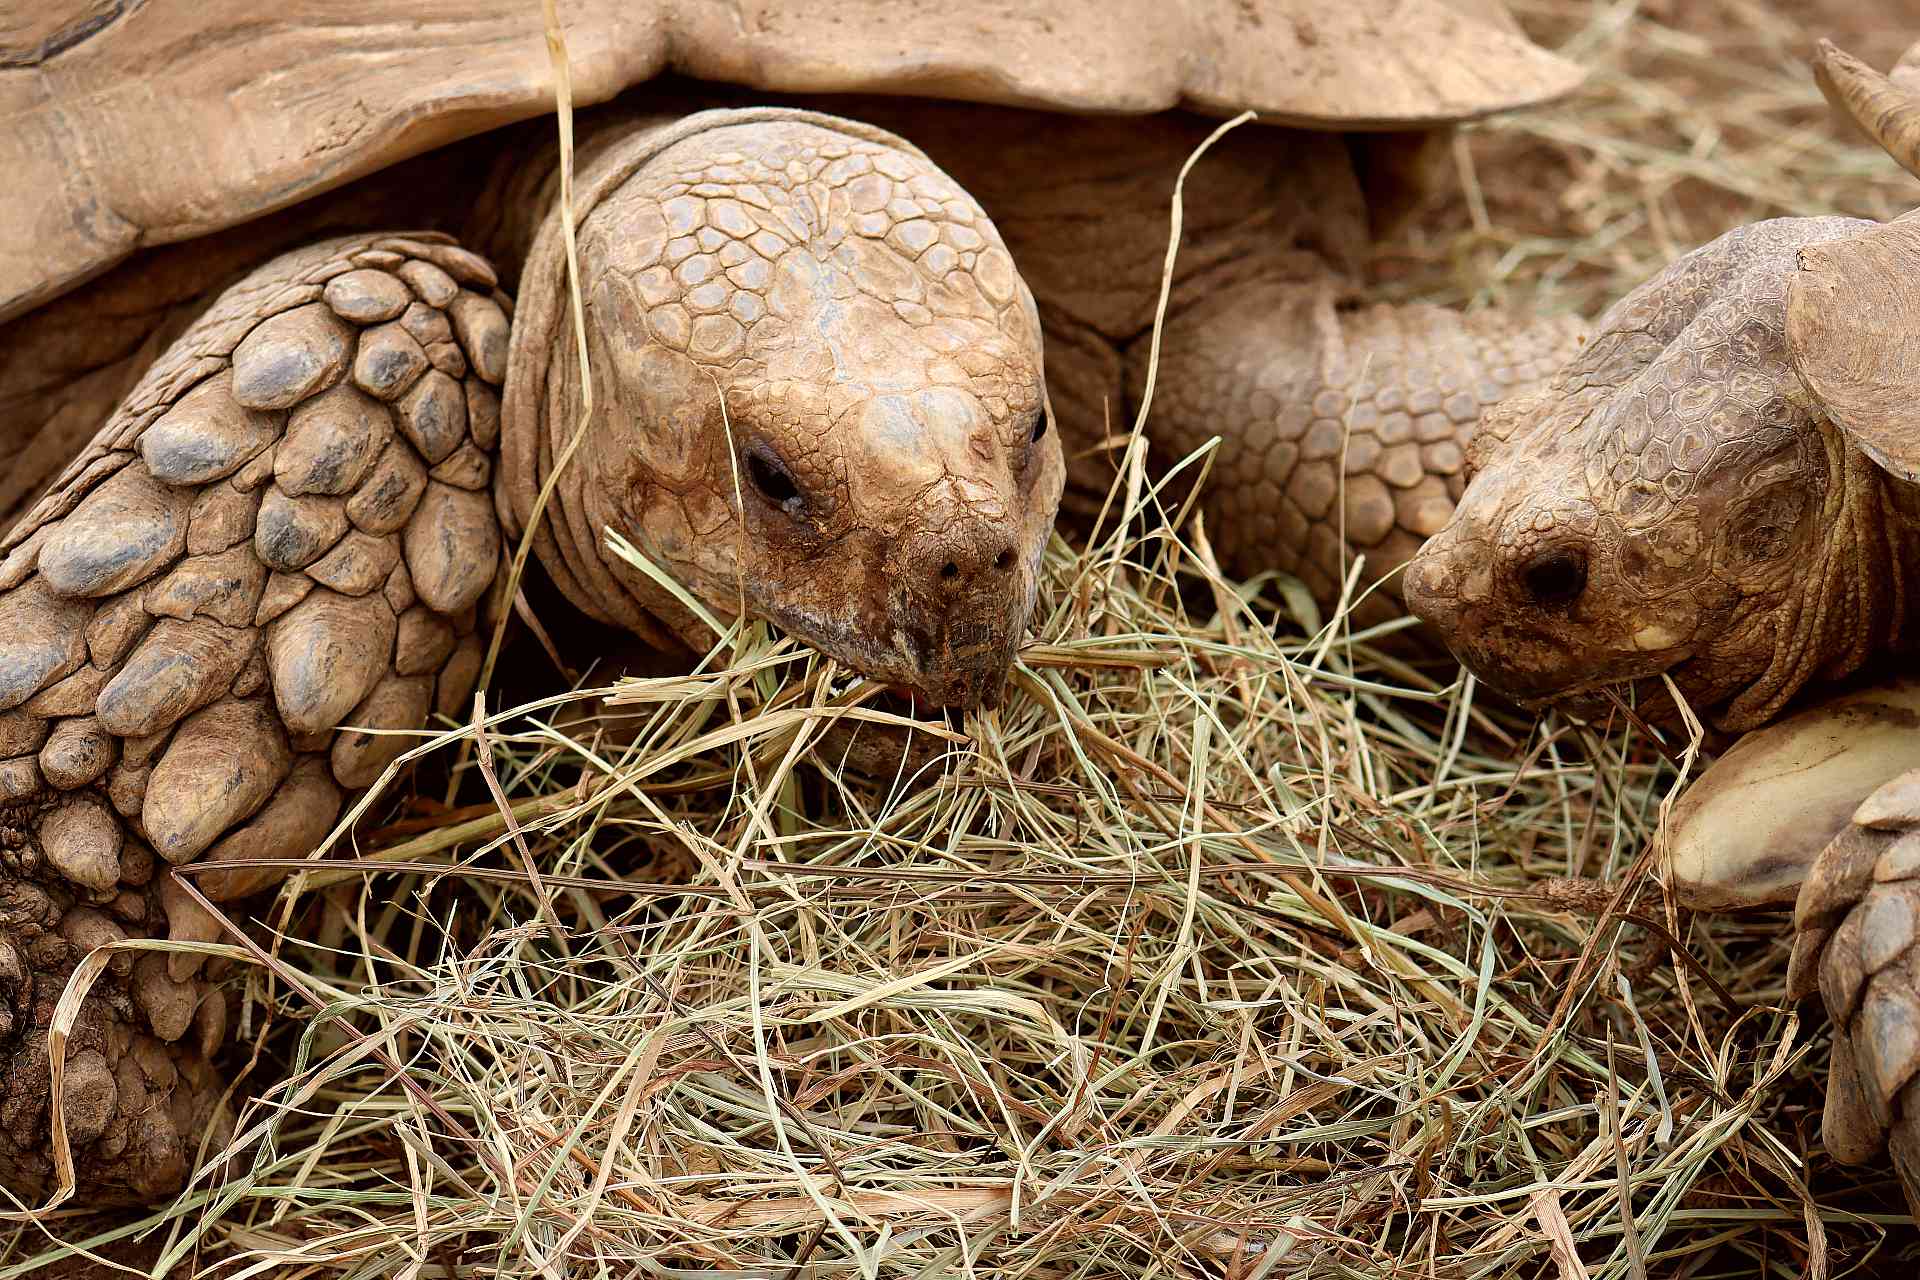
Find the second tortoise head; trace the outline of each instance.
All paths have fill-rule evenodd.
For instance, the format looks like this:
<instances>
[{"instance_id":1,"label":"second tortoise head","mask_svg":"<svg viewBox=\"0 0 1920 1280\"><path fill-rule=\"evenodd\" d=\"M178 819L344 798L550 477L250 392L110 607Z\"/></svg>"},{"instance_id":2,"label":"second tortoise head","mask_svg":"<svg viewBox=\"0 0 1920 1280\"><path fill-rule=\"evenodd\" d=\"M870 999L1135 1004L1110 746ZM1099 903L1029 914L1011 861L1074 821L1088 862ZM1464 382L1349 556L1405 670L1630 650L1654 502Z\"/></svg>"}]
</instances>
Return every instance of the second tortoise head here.
<instances>
[{"instance_id":1,"label":"second tortoise head","mask_svg":"<svg viewBox=\"0 0 1920 1280\"><path fill-rule=\"evenodd\" d=\"M1849 357L1841 320L1855 304L1808 268L1888 229L1847 218L1778 219L1739 229L1681 258L1607 312L1593 341L1544 387L1498 406L1487 415L1473 449L1474 475L1452 520L1409 565L1406 599L1481 680L1526 703L1588 706L1608 685L1660 687L1669 677L1689 702L1730 729L1766 721L1811 678L1849 671L1900 631L1900 585L1913 528L1901 511L1905 482L1875 457L1858 415L1825 389ZM1844 280L1861 269L1850 261L1835 268Z\"/></svg>"}]
</instances>

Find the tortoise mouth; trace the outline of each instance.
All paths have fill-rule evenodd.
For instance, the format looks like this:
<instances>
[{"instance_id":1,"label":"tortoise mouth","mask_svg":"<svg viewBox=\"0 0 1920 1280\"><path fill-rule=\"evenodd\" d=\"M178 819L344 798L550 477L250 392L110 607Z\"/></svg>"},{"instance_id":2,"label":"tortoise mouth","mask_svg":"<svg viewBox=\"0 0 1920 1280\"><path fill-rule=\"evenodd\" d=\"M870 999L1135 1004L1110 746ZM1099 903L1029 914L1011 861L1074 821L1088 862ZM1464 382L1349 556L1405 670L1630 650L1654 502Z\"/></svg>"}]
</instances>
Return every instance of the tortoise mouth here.
<instances>
[{"instance_id":1,"label":"tortoise mouth","mask_svg":"<svg viewBox=\"0 0 1920 1280\"><path fill-rule=\"evenodd\" d=\"M970 660L941 663L934 669L925 671L912 687L913 700L931 711L958 711L995 708L1001 703L1013 656L1011 649L976 656Z\"/></svg>"},{"instance_id":2,"label":"tortoise mouth","mask_svg":"<svg viewBox=\"0 0 1920 1280\"><path fill-rule=\"evenodd\" d=\"M993 633L990 642L960 645L950 642L953 633L965 638L963 627L946 628L939 636L918 635L898 626L891 637L877 637L873 628L864 628L839 619L822 617L770 601L761 604L756 613L791 636L885 687L886 709L936 722L955 712L996 707L1001 703L1017 646L1011 639L1025 632L1024 612L1019 626Z\"/></svg>"},{"instance_id":3,"label":"tortoise mouth","mask_svg":"<svg viewBox=\"0 0 1920 1280\"><path fill-rule=\"evenodd\" d=\"M1655 670L1626 676L1582 680L1545 693L1527 696L1503 695L1526 710L1540 715L1552 710L1570 718L1590 723L1604 720L1624 707L1645 722L1664 727L1675 727L1684 720L1664 677L1673 677L1676 685L1684 690L1687 682L1681 675L1691 655L1682 654ZM1489 682L1498 693L1499 685Z\"/></svg>"},{"instance_id":4,"label":"tortoise mouth","mask_svg":"<svg viewBox=\"0 0 1920 1280\"><path fill-rule=\"evenodd\" d=\"M1660 707L1657 716L1640 712L1646 719L1677 719L1677 711L1663 677L1673 677L1683 689L1688 683L1682 675L1694 655L1690 649L1678 648L1667 654L1642 654L1595 662L1575 678L1557 677L1548 671L1524 672L1486 661L1484 653L1461 654L1456 648L1455 656L1482 685L1526 710L1539 713L1554 709L1585 721L1603 717L1621 703L1637 708Z\"/></svg>"},{"instance_id":5,"label":"tortoise mouth","mask_svg":"<svg viewBox=\"0 0 1920 1280\"><path fill-rule=\"evenodd\" d=\"M923 775L929 769L937 772L945 767L940 761L959 747L950 733L919 732L917 726L963 733L963 713L955 708L933 706L919 691L908 685L890 684L866 700L867 708L901 717L906 723L881 723L839 718L826 725L816 745L822 758L876 779Z\"/></svg>"},{"instance_id":6,"label":"tortoise mouth","mask_svg":"<svg viewBox=\"0 0 1920 1280\"><path fill-rule=\"evenodd\" d=\"M870 702L876 708L907 718L954 728L959 728L965 708L957 705L935 703L922 691L912 685L890 684Z\"/></svg>"}]
</instances>

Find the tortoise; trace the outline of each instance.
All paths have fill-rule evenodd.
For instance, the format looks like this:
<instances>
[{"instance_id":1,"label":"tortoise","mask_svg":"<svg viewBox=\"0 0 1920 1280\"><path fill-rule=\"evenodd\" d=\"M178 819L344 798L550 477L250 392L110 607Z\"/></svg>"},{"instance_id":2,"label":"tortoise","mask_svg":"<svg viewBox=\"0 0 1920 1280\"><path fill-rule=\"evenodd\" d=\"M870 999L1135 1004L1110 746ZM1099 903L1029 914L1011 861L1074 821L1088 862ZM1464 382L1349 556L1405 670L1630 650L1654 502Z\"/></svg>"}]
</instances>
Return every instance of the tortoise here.
<instances>
[{"instance_id":1,"label":"tortoise","mask_svg":"<svg viewBox=\"0 0 1920 1280\"><path fill-rule=\"evenodd\" d=\"M1359 267L1371 235L1410 206L1444 125L1563 94L1578 76L1483 0L1214 0L932 5L768 0L730 6L598 0L567 6L576 103L652 82L581 123L575 223L594 413L583 420L552 124L550 76L538 7L520 0L283 5L263 47L252 5L208 0L188 14L156 6L54 3L9 30L0 81L14 125L0 141L12 184L0 215L0 291L8 347L0 451L0 828L0 1184L26 1195L52 1188L46 1021L68 973L89 947L131 935L209 938L213 921L169 870L189 860L305 855L406 744L392 733L465 710L507 549L530 531L543 575L582 614L662 648L711 642L688 599L720 618L764 618L864 674L950 708L992 702L1034 610L1038 564L1063 494L1106 491L1113 416L1138 399L1162 276L1168 188L1214 117L1251 107L1274 123L1230 135L1195 174L1159 365L1161 457L1224 436L1210 498L1218 544L1237 563L1294 570L1331 597L1357 550L1390 568L1451 510L1466 433L1482 405L1556 365L1578 325L1413 306L1360 309ZM214 1124L226 1003L196 956L119 953L87 1001L64 1064L64 1134L90 1198L153 1199L180 1185L190 1144ZM270 874L236 867L196 877L215 902L266 888ZM626 536L673 586L605 549L605 530Z\"/></svg>"},{"instance_id":2,"label":"tortoise","mask_svg":"<svg viewBox=\"0 0 1920 1280\"><path fill-rule=\"evenodd\" d=\"M1670 880L1680 900L1705 911L1794 902L1795 939L1787 988L1796 999L1819 991L1836 1029L1824 1118L1825 1147L1843 1163L1869 1162L1889 1148L1913 1212L1920 1217L1920 770L1920 686L1909 680L1847 688L1844 678L1910 652L1920 620L1920 419L1920 313L1911 286L1920 275L1920 210L1883 224L1851 218L1782 218L1737 229L1684 256L1608 310L1590 344L1547 382L1490 410L1469 451L1470 482L1453 518L1406 569L1405 597L1479 680L1524 703L1593 711L1613 688L1634 689L1655 715L1676 715L1663 680L1718 729L1748 732L1681 796L1666 833ZM1823 41L1813 59L1822 90L1908 170L1920 176L1920 44L1886 77ZM1837 687L1843 692L1799 711L1806 698Z\"/></svg>"}]
</instances>

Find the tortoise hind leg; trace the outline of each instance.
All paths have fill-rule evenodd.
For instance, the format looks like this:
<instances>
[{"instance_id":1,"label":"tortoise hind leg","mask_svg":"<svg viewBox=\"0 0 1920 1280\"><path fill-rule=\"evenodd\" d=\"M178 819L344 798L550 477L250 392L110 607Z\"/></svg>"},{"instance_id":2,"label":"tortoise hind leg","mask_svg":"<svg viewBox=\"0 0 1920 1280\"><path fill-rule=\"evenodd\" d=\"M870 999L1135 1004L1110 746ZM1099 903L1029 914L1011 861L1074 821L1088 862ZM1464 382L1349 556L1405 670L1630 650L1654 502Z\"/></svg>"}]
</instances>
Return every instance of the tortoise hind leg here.
<instances>
[{"instance_id":1,"label":"tortoise hind leg","mask_svg":"<svg viewBox=\"0 0 1920 1280\"><path fill-rule=\"evenodd\" d=\"M214 937L213 923L174 880L168 864L306 854L333 825L349 792L371 785L409 744L402 732L462 706L479 670L478 606L501 556L490 486L509 325L488 264L441 238L361 237L319 244L276 259L227 290L151 366L87 448L0 544L0 984L12 1011L0 1021L0 1184L35 1195L49 1174L47 1025L68 973L91 947L126 936ZM89 1199L150 1199L176 1190L218 1087L204 1051L219 1048L226 1009L194 956L118 954L88 998L66 1060L68 1126ZM200 877L210 897L225 901L265 887L279 875L236 867Z\"/></svg>"},{"instance_id":2,"label":"tortoise hind leg","mask_svg":"<svg viewBox=\"0 0 1920 1280\"><path fill-rule=\"evenodd\" d=\"M1204 500L1210 536L1230 571L1246 574L1276 568L1301 578L1324 606L1335 601L1354 558L1365 555L1363 587L1396 571L1447 521L1464 487L1466 449L1482 409L1550 375L1577 346L1585 327L1569 316L1525 325L1497 310L1467 313L1421 304L1344 309L1336 305L1332 284L1270 282L1225 289L1184 309L1164 326L1148 433L1167 463L1220 436ZM1383 620L1399 613L1397 579L1355 612L1362 623ZM1152 340L1143 336L1126 353L1130 399L1139 402Z\"/></svg>"}]
</instances>

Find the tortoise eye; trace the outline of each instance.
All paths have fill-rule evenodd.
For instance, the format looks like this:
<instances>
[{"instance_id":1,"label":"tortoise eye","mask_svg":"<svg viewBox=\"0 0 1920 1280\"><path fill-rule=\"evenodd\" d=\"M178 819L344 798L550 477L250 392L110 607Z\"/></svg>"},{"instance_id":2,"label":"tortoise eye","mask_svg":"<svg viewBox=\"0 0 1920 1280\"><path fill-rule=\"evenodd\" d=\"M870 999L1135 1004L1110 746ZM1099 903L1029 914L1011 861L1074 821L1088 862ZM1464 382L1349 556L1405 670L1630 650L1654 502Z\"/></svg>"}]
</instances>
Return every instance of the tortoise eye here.
<instances>
[{"instance_id":1,"label":"tortoise eye","mask_svg":"<svg viewBox=\"0 0 1920 1280\"><path fill-rule=\"evenodd\" d=\"M1550 607L1567 605L1580 596L1587 583L1588 568L1584 553L1568 548L1556 548L1536 556L1522 568L1520 575L1522 586L1535 604Z\"/></svg>"},{"instance_id":2,"label":"tortoise eye","mask_svg":"<svg viewBox=\"0 0 1920 1280\"><path fill-rule=\"evenodd\" d=\"M745 459L748 476L755 489L773 505L789 509L799 501L800 493L797 483L778 459L759 450L749 451Z\"/></svg>"},{"instance_id":3,"label":"tortoise eye","mask_svg":"<svg viewBox=\"0 0 1920 1280\"><path fill-rule=\"evenodd\" d=\"M1030 436L1030 442L1038 443L1045 435L1048 428L1047 414L1043 408L1037 412Z\"/></svg>"}]
</instances>

